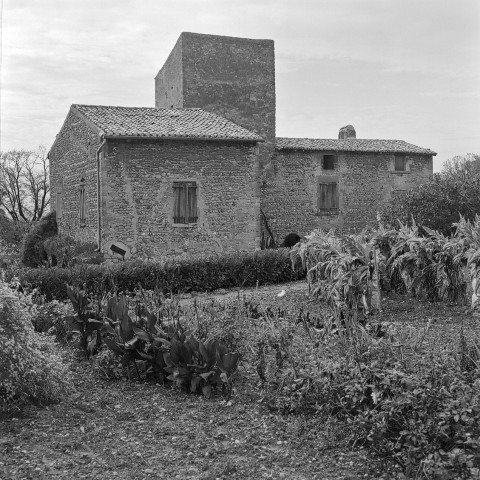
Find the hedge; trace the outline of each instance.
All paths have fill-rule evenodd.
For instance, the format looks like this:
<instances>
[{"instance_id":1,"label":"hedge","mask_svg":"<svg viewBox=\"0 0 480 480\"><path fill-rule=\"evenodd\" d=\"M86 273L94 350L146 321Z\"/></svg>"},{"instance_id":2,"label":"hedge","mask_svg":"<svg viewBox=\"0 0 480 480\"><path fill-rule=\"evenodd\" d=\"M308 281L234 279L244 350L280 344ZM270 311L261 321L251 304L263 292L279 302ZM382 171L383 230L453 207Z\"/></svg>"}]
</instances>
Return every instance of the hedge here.
<instances>
[{"instance_id":1,"label":"hedge","mask_svg":"<svg viewBox=\"0 0 480 480\"><path fill-rule=\"evenodd\" d=\"M305 273L300 266L293 271L288 249L256 251L252 253L241 253L197 259L172 261L161 263L132 260L118 264L80 265L68 269L56 268L24 269L19 272L19 280L22 285L37 289L49 299L67 299L66 284L75 285L84 288L90 293L101 294L114 289L131 292L141 285L144 289L161 291L165 294L212 291L218 289L225 289L282 283L305 278Z\"/></svg>"}]
</instances>

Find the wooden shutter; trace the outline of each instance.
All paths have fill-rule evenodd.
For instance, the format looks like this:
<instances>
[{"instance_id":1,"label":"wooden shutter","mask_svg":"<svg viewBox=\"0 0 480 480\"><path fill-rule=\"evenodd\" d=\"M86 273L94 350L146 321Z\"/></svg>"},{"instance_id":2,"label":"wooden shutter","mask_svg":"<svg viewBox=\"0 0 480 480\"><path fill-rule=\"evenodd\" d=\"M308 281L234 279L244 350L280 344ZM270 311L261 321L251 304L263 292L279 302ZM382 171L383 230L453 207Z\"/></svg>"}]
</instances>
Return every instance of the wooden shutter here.
<instances>
[{"instance_id":1,"label":"wooden shutter","mask_svg":"<svg viewBox=\"0 0 480 480\"><path fill-rule=\"evenodd\" d=\"M179 224L186 223L185 218L185 197L183 185L182 183L175 183L173 187L174 191L174 223Z\"/></svg>"},{"instance_id":2,"label":"wooden shutter","mask_svg":"<svg viewBox=\"0 0 480 480\"><path fill-rule=\"evenodd\" d=\"M337 211L339 207L338 182L323 182L319 183L318 198L318 209L325 211Z\"/></svg>"},{"instance_id":3,"label":"wooden shutter","mask_svg":"<svg viewBox=\"0 0 480 480\"><path fill-rule=\"evenodd\" d=\"M174 192L174 224L189 224L197 222L197 186L195 182L175 182L173 186Z\"/></svg>"},{"instance_id":4,"label":"wooden shutter","mask_svg":"<svg viewBox=\"0 0 480 480\"><path fill-rule=\"evenodd\" d=\"M197 223L197 187L195 183L190 183L186 185L187 199L187 211L188 223Z\"/></svg>"}]
</instances>

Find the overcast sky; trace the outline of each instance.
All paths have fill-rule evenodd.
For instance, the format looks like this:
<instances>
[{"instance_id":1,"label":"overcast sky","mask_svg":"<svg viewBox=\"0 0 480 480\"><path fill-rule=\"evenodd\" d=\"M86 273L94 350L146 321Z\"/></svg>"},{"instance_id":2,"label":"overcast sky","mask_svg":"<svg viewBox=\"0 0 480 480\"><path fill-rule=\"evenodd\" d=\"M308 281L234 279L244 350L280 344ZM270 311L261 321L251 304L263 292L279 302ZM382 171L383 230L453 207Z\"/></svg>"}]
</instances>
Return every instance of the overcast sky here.
<instances>
[{"instance_id":1,"label":"overcast sky","mask_svg":"<svg viewBox=\"0 0 480 480\"><path fill-rule=\"evenodd\" d=\"M443 161L458 154L480 153L480 0L109 0L2 0L1 118L1 149L51 147L72 103L129 106L154 106L154 79L182 31L275 40L276 59L277 136L321 138L336 138L340 126L354 124L358 138L400 139L438 152L433 169L439 170Z\"/></svg>"}]
</instances>

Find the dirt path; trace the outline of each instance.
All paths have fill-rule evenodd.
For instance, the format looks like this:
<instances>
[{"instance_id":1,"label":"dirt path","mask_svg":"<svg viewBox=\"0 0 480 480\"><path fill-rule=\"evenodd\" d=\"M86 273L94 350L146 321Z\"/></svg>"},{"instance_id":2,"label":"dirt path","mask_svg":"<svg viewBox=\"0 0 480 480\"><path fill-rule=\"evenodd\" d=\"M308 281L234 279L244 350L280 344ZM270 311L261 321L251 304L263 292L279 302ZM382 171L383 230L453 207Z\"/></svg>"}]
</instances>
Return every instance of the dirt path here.
<instances>
[{"instance_id":1,"label":"dirt path","mask_svg":"<svg viewBox=\"0 0 480 480\"><path fill-rule=\"evenodd\" d=\"M290 479L335 479L378 478L378 474L371 473L365 452L341 452L318 443L313 432L310 436L303 433L301 420L283 418L265 411L254 395L243 394L228 402L220 397L209 399L168 390L160 386L134 383L100 381L78 369L76 375L77 394L68 401L48 408L29 407L20 418L13 417L1 419L0 428L0 479L16 479L235 479L283 478Z\"/></svg>"},{"instance_id":2,"label":"dirt path","mask_svg":"<svg viewBox=\"0 0 480 480\"><path fill-rule=\"evenodd\" d=\"M244 298L253 300L258 303L266 303L270 304L275 303L281 304L290 303L292 296L308 298L308 286L305 280L300 281L292 282L276 285L272 285L231 290L225 290L221 289L210 293L189 294L182 297L181 303L186 304L193 302L193 299L196 298L201 301L205 301L212 300L220 302L229 302Z\"/></svg>"}]
</instances>

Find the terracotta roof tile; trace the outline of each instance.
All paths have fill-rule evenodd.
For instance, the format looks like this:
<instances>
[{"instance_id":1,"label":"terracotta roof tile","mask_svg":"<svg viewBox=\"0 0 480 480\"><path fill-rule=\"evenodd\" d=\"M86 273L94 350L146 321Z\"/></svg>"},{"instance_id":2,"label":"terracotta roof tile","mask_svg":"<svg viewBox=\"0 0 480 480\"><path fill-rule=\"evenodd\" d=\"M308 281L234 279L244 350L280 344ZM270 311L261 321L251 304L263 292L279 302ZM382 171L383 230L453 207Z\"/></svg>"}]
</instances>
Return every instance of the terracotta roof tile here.
<instances>
[{"instance_id":1,"label":"terracotta roof tile","mask_svg":"<svg viewBox=\"0 0 480 480\"><path fill-rule=\"evenodd\" d=\"M180 138L218 140L262 141L261 137L250 131L213 113L208 112L198 108L162 109L143 107L125 107L80 105L76 104L71 107L84 115L97 127L102 134L113 137L125 136L159 138Z\"/></svg>"},{"instance_id":2,"label":"terracotta roof tile","mask_svg":"<svg viewBox=\"0 0 480 480\"><path fill-rule=\"evenodd\" d=\"M276 150L315 150L328 151L349 152L402 153L437 155L431 150L413 145L401 140L358 139L347 139L343 140L329 139L290 138L282 138L276 137Z\"/></svg>"}]
</instances>

